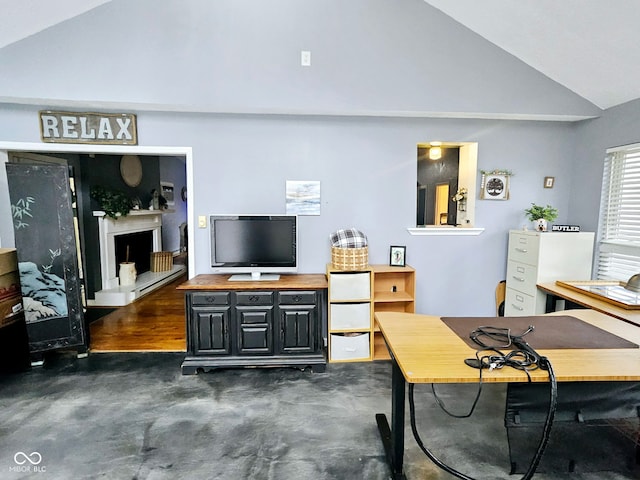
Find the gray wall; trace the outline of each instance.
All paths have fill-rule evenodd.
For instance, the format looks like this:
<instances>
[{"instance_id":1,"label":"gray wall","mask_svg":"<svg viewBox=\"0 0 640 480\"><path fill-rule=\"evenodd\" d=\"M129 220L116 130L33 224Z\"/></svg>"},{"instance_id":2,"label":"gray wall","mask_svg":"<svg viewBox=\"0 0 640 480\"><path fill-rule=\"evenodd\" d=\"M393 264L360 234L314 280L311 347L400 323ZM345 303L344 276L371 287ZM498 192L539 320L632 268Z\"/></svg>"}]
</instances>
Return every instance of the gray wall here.
<instances>
[{"instance_id":1,"label":"gray wall","mask_svg":"<svg viewBox=\"0 0 640 480\"><path fill-rule=\"evenodd\" d=\"M191 194L196 216L214 213L282 213L285 209L285 180L319 180L321 184L321 215L300 218L301 272L323 272L330 257L328 235L340 227L357 227L369 235L371 263L387 263L389 245L407 245L407 262L418 270L418 311L446 315L490 315L494 310L494 287L505 275L507 231L512 228L521 228L525 221L523 210L533 201L553 204L560 209L559 222L574 223L568 212L568 191L572 173L571 157L574 147L574 124L540 122L330 117L246 116L139 113L138 122L148 145L183 145L193 147L194 183ZM432 138L479 142L479 169L510 168L513 172L510 201L477 201L476 224L487 229L479 237L411 237L405 228L415 225L416 144ZM196 273L208 273L209 241L207 229L194 231ZM15 140L37 141L38 129L25 128ZM0 128L20 116L0 109ZM556 177L556 188L543 189L543 178L548 175ZM37 113L34 107L25 117L35 118Z\"/></svg>"},{"instance_id":2,"label":"gray wall","mask_svg":"<svg viewBox=\"0 0 640 480\"><path fill-rule=\"evenodd\" d=\"M233 112L347 114L405 114L446 113L508 115L598 115L600 109L474 33L422 0L212 0L115 0L0 50L0 95L21 98L53 98L98 104L109 101L146 106L165 105L174 110ZM312 66L300 67L300 50L311 50Z\"/></svg>"},{"instance_id":3,"label":"gray wall","mask_svg":"<svg viewBox=\"0 0 640 480\"><path fill-rule=\"evenodd\" d=\"M433 117L584 116L601 114L600 110L492 45L419 0L294 1L227 0L214 2L128 2L117 0L0 51L0 92L28 105L0 102L0 141L39 142L37 110L69 104L76 110L117 110L137 113L140 146L181 146L193 148L193 186L189 192L195 216L213 213L284 213L286 180L320 180L322 215L300 218L301 272L323 272L330 257L328 234L341 227L358 227L370 237L370 263L387 263L389 245L407 245L407 262L417 269L417 311L442 315L493 315L495 285L505 276L507 231L525 225L524 209L532 202L553 204L561 211L558 223L582 223L584 231L595 229L604 144L608 147L622 129L630 138L634 132L624 124L624 116L632 116L637 131L638 116L624 108L584 123L448 118L417 118L428 113ZM513 171L509 201L476 200L476 225L486 228L478 237L413 237L406 232L416 218L416 144L437 139L451 142L478 141L478 170L509 169ZM196 274L210 271L208 230L194 229ZM128 35L109 35L109 49L99 50L102 57L87 69L86 58L92 58L105 34L116 31ZM0 213L7 216L5 172L0 172ZM312 66L306 69L298 64L301 49L312 50ZM11 238L8 222L0 222L0 239ZM557 178L554 189L543 189L545 175ZM42 103L31 98L62 99Z\"/></svg>"},{"instance_id":4,"label":"gray wall","mask_svg":"<svg viewBox=\"0 0 640 480\"><path fill-rule=\"evenodd\" d=\"M640 99L606 110L599 119L581 122L577 130L578 134L575 144L575 151L573 155L575 168L572 172L572 190L570 196L570 208L576 221L592 230L596 230L599 210L601 181L603 172L605 152L608 148L640 142Z\"/></svg>"},{"instance_id":5,"label":"gray wall","mask_svg":"<svg viewBox=\"0 0 640 480\"><path fill-rule=\"evenodd\" d=\"M173 183L174 187L174 205L168 207L172 212L163 215L162 224L162 239L163 251L179 252L180 246L179 226L183 223L187 221L187 203L181 197L181 189L186 186L186 166L184 158L159 156L160 177L160 181Z\"/></svg>"}]
</instances>

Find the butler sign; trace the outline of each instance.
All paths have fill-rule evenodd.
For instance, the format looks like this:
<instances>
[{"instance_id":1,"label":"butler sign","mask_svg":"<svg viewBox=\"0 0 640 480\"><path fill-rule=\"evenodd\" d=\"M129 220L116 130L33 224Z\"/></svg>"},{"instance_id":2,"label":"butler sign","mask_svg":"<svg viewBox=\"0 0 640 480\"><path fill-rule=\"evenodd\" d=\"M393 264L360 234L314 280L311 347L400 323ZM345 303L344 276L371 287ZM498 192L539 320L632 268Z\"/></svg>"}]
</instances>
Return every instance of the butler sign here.
<instances>
[{"instance_id":1,"label":"butler sign","mask_svg":"<svg viewBox=\"0 0 640 480\"><path fill-rule=\"evenodd\" d=\"M39 111L41 138L43 142L52 143L76 143L137 145L136 116L132 114L114 114L67 112Z\"/></svg>"}]
</instances>

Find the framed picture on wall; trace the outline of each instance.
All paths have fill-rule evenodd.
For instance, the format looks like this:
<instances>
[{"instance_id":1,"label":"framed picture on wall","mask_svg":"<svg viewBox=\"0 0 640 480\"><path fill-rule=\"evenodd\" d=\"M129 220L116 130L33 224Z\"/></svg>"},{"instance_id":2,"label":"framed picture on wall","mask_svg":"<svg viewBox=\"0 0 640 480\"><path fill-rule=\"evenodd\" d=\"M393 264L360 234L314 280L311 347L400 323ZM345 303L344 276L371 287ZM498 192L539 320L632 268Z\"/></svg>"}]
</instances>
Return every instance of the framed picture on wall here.
<instances>
[{"instance_id":1,"label":"framed picture on wall","mask_svg":"<svg viewBox=\"0 0 640 480\"><path fill-rule=\"evenodd\" d=\"M405 266L406 262L406 246L390 246L390 266Z\"/></svg>"},{"instance_id":2,"label":"framed picture on wall","mask_svg":"<svg viewBox=\"0 0 640 480\"><path fill-rule=\"evenodd\" d=\"M481 198L488 200L507 200L509 197L509 175L503 174L483 174L481 182Z\"/></svg>"},{"instance_id":3,"label":"framed picture on wall","mask_svg":"<svg viewBox=\"0 0 640 480\"><path fill-rule=\"evenodd\" d=\"M160 182L162 196L167 200L167 205L175 205L174 190L174 184L170 182L164 182Z\"/></svg>"}]
</instances>

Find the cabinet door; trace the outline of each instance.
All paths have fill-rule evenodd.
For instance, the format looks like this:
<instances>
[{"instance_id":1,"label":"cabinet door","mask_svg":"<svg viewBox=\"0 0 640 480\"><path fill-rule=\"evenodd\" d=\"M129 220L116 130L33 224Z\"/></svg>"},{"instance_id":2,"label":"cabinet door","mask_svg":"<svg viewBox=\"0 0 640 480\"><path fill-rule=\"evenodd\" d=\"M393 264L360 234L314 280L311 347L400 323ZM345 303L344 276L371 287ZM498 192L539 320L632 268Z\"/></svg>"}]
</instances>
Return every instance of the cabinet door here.
<instances>
[{"instance_id":1,"label":"cabinet door","mask_svg":"<svg viewBox=\"0 0 640 480\"><path fill-rule=\"evenodd\" d=\"M211 308L193 307L191 323L194 331L192 337L193 344L191 348L194 354L221 355L227 355L231 353L230 331L229 327L230 323L230 307Z\"/></svg>"},{"instance_id":2,"label":"cabinet door","mask_svg":"<svg viewBox=\"0 0 640 480\"><path fill-rule=\"evenodd\" d=\"M286 306L280 306L280 343L281 353L311 353L317 351L317 338L316 331L318 323L317 316L317 309L315 305L299 306Z\"/></svg>"},{"instance_id":3,"label":"cabinet door","mask_svg":"<svg viewBox=\"0 0 640 480\"><path fill-rule=\"evenodd\" d=\"M265 307L252 307L238 306L236 309L238 329L237 333L238 337L238 354L242 355L267 354L273 354L273 307L269 306Z\"/></svg>"}]
</instances>

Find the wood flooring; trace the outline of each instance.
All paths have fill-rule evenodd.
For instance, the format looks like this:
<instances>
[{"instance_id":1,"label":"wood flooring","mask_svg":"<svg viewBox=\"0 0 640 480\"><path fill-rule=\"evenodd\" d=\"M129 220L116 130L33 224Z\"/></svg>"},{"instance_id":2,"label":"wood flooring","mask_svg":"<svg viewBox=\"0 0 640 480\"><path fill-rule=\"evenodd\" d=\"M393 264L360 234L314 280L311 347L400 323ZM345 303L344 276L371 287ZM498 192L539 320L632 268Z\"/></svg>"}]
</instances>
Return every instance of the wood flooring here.
<instances>
[{"instance_id":1,"label":"wood flooring","mask_svg":"<svg viewBox=\"0 0 640 480\"><path fill-rule=\"evenodd\" d=\"M184 297L184 292L176 290L176 287L188 279L185 275L126 306L121 307L90 324L89 347L90 351L95 353L118 352L139 352L152 351L181 352L186 351L186 331Z\"/></svg>"}]
</instances>

